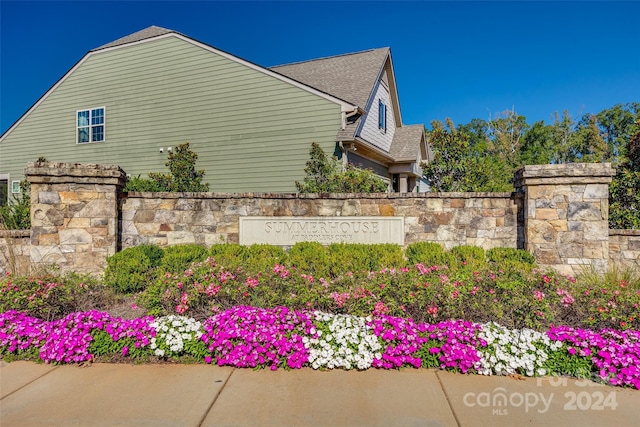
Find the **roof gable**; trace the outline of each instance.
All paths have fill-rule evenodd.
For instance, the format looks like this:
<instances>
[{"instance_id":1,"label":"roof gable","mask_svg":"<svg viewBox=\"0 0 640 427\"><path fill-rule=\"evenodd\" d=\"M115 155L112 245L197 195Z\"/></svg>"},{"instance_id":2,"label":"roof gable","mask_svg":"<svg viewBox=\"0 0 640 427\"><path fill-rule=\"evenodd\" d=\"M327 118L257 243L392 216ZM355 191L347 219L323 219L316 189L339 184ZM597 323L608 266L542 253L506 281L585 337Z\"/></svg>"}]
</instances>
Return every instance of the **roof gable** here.
<instances>
[{"instance_id":1,"label":"roof gable","mask_svg":"<svg viewBox=\"0 0 640 427\"><path fill-rule=\"evenodd\" d=\"M350 112L356 110L357 106L345 100L304 83L273 71L201 42L183 35L175 31L155 26L152 26L145 29L121 38L92 50L87 53L19 118L13 125L6 130L4 134L0 135L0 143L35 109L61 84L92 55L98 55L110 50L115 49L125 48L129 45L134 44L143 43L165 37L175 37L200 47L255 70L285 82L340 105L343 112Z\"/></svg>"},{"instance_id":2,"label":"roof gable","mask_svg":"<svg viewBox=\"0 0 640 427\"><path fill-rule=\"evenodd\" d=\"M418 157L418 153L421 153L423 160L428 157L424 149L425 144L424 129L424 125L411 125L397 128L394 134L394 136L390 151L390 154L396 162L408 161L415 162Z\"/></svg>"}]
</instances>

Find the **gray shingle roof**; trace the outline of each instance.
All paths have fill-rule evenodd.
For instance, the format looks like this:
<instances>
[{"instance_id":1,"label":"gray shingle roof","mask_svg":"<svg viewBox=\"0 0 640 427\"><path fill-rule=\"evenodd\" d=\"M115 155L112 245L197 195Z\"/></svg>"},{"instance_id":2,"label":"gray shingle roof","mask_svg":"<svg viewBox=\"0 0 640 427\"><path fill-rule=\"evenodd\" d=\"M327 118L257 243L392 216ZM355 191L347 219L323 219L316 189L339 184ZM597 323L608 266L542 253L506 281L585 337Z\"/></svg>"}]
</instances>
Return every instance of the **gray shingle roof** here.
<instances>
[{"instance_id":1,"label":"gray shingle roof","mask_svg":"<svg viewBox=\"0 0 640 427\"><path fill-rule=\"evenodd\" d=\"M151 26L149 27L137 32L121 38L101 46L91 51L94 51L106 48L127 44L162 35L170 33L176 33L175 31L156 26Z\"/></svg>"},{"instance_id":2,"label":"gray shingle roof","mask_svg":"<svg viewBox=\"0 0 640 427\"><path fill-rule=\"evenodd\" d=\"M423 139L424 133L424 125L410 125L396 128L390 150L390 154L395 161L416 161L418 154L421 150L420 143Z\"/></svg>"},{"instance_id":3,"label":"gray shingle roof","mask_svg":"<svg viewBox=\"0 0 640 427\"><path fill-rule=\"evenodd\" d=\"M364 109L387 58L389 52L389 48L376 49L302 62L271 67L269 69L356 105Z\"/></svg>"},{"instance_id":4,"label":"gray shingle roof","mask_svg":"<svg viewBox=\"0 0 640 427\"><path fill-rule=\"evenodd\" d=\"M391 50L387 47L346 54L272 67L268 69L355 105L364 110L389 55ZM396 128L389 155L396 161L415 161L419 152L424 130L423 124ZM101 46L92 51L123 45L171 33L180 34L176 31L156 26L152 26ZM354 123L349 123L345 129L338 131L337 141L346 141L354 139L359 122L363 118L359 117Z\"/></svg>"},{"instance_id":5,"label":"gray shingle roof","mask_svg":"<svg viewBox=\"0 0 640 427\"><path fill-rule=\"evenodd\" d=\"M353 123L348 123L344 129L339 130L336 139L338 141L351 141L354 139L359 123L361 119L360 118Z\"/></svg>"}]
</instances>

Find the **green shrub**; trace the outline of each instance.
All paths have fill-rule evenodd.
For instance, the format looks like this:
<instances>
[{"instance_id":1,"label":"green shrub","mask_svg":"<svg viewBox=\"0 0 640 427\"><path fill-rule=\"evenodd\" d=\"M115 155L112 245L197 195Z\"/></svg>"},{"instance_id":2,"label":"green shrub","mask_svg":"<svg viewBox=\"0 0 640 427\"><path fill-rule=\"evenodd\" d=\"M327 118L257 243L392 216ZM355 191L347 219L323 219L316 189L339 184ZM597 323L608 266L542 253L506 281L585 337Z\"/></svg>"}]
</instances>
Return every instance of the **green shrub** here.
<instances>
[{"instance_id":1,"label":"green shrub","mask_svg":"<svg viewBox=\"0 0 640 427\"><path fill-rule=\"evenodd\" d=\"M365 193L386 192L388 188L388 184L379 176L369 169L361 169L350 164L343 170L341 163L335 158L328 157L320 146L314 142L311 147L310 152L310 159L306 164L305 170L306 176L302 182L295 181L296 189L302 193Z\"/></svg>"},{"instance_id":2,"label":"green shrub","mask_svg":"<svg viewBox=\"0 0 640 427\"><path fill-rule=\"evenodd\" d=\"M576 280L550 271L544 272L532 269L530 264L507 260L482 264L473 268L461 266L461 262L453 261L449 264L415 265L409 268L381 269L374 245L356 245L338 244L325 248L312 243L301 243L291 250L288 263L272 266L256 272L250 272L249 249L238 245L223 245L213 251L236 263L244 256L247 269L240 265L232 270L226 264L211 260L195 264L186 272L163 275L137 299L152 315L182 314L203 319L224 309L239 305L266 307L286 306L292 309L317 310L363 316L379 313L412 318L417 322L437 322L443 319L462 319L480 323L495 321L506 327L544 330L552 323L575 327L629 329L637 329L640 325L637 307L640 302L638 283L630 273L609 274L608 278L599 278L597 282ZM327 258L333 276L320 276L309 265L322 265ZM481 251L462 249L461 255L476 262ZM266 251L280 252L263 246L258 252ZM307 268L288 268L304 264Z\"/></svg>"},{"instance_id":3,"label":"green shrub","mask_svg":"<svg viewBox=\"0 0 640 427\"><path fill-rule=\"evenodd\" d=\"M403 267L405 263L404 254L402 247L396 244L375 244L371 245L368 245L370 264L370 270L373 271L379 270L383 268L391 268L391 269Z\"/></svg>"},{"instance_id":4,"label":"green shrub","mask_svg":"<svg viewBox=\"0 0 640 427\"><path fill-rule=\"evenodd\" d=\"M329 277L330 271L329 257L326 248L321 244L317 242L299 242L292 246L288 253L288 264L294 267L301 273L313 275L317 277Z\"/></svg>"},{"instance_id":5,"label":"green shrub","mask_svg":"<svg viewBox=\"0 0 640 427\"><path fill-rule=\"evenodd\" d=\"M156 245L139 245L139 246L128 248L115 254L107 259L107 267L105 271L104 278L105 284L117 293L128 294L138 292L145 289L147 285L155 280L155 273L156 269L160 264L164 254L163 250Z\"/></svg>"},{"instance_id":6,"label":"green shrub","mask_svg":"<svg viewBox=\"0 0 640 427\"><path fill-rule=\"evenodd\" d=\"M214 258L217 264L225 266L229 270L234 270L239 267L244 267L249 256L248 247L237 244L221 243L212 245L209 250L209 254Z\"/></svg>"},{"instance_id":7,"label":"green shrub","mask_svg":"<svg viewBox=\"0 0 640 427\"><path fill-rule=\"evenodd\" d=\"M467 245L462 245L454 247L450 250L450 254L458 261L466 265L472 266L474 267L486 264L486 257L484 249L480 247Z\"/></svg>"},{"instance_id":8,"label":"green shrub","mask_svg":"<svg viewBox=\"0 0 640 427\"><path fill-rule=\"evenodd\" d=\"M205 246L196 244L180 244L164 248L164 255L161 260L160 267L163 272L180 272L186 270L194 262L204 261L207 257L209 253L208 249Z\"/></svg>"},{"instance_id":9,"label":"green shrub","mask_svg":"<svg viewBox=\"0 0 640 427\"><path fill-rule=\"evenodd\" d=\"M96 309L105 309L110 302L109 295L102 286L101 282L92 276L73 273L62 274L55 268L43 270L32 276L15 276L11 274L0 277L0 312L15 310L24 312L31 316L50 320L60 318L72 312Z\"/></svg>"},{"instance_id":10,"label":"green shrub","mask_svg":"<svg viewBox=\"0 0 640 427\"><path fill-rule=\"evenodd\" d=\"M519 263L533 265L535 264L535 257L529 252L525 250L521 249L505 248L499 247L490 249L486 252L486 256L489 262L500 263L506 261L516 262Z\"/></svg>"},{"instance_id":11,"label":"green shrub","mask_svg":"<svg viewBox=\"0 0 640 427\"><path fill-rule=\"evenodd\" d=\"M250 273L264 272L274 268L275 264L282 264L286 262L287 255L283 248L278 246L265 244L255 244L248 247L247 254L246 265L243 267Z\"/></svg>"},{"instance_id":12,"label":"green shrub","mask_svg":"<svg viewBox=\"0 0 640 427\"><path fill-rule=\"evenodd\" d=\"M140 178L140 176L132 178L126 184L124 191L147 191L178 192L204 192L209 190L209 183L202 183L204 176L205 170L195 170L195 165L198 155L189 148L189 142L175 146L175 151L168 154L168 160L165 164L169 170L170 174L164 174L150 171L148 179Z\"/></svg>"},{"instance_id":13,"label":"green shrub","mask_svg":"<svg viewBox=\"0 0 640 427\"><path fill-rule=\"evenodd\" d=\"M30 195L30 183L26 181L20 181L20 196L13 195L12 202L4 206L0 205L0 230L4 229L9 230L27 230L31 228L30 213L31 202Z\"/></svg>"},{"instance_id":14,"label":"green shrub","mask_svg":"<svg viewBox=\"0 0 640 427\"><path fill-rule=\"evenodd\" d=\"M274 245L262 244L256 244L249 246L244 246L237 244L229 244L224 243L212 245L208 253L214 258L217 264L222 265L229 271L234 271L240 268L250 273L254 273L271 270L277 264L281 264L286 262L287 256L283 248Z\"/></svg>"},{"instance_id":15,"label":"green shrub","mask_svg":"<svg viewBox=\"0 0 640 427\"><path fill-rule=\"evenodd\" d=\"M369 245L359 244L336 243L330 244L327 248L328 256L330 264L330 273L332 277L337 277L349 272L360 272L371 271L371 263Z\"/></svg>"},{"instance_id":16,"label":"green shrub","mask_svg":"<svg viewBox=\"0 0 640 427\"><path fill-rule=\"evenodd\" d=\"M128 179L124 188L123 191L128 192L169 192L170 189L167 183L157 180L141 178L140 176L135 176Z\"/></svg>"},{"instance_id":17,"label":"green shrub","mask_svg":"<svg viewBox=\"0 0 640 427\"><path fill-rule=\"evenodd\" d=\"M404 252L407 259L407 263L411 266L420 263L426 266L439 265L448 265L452 259L445 251L441 244L433 242L417 242L409 245Z\"/></svg>"}]
</instances>

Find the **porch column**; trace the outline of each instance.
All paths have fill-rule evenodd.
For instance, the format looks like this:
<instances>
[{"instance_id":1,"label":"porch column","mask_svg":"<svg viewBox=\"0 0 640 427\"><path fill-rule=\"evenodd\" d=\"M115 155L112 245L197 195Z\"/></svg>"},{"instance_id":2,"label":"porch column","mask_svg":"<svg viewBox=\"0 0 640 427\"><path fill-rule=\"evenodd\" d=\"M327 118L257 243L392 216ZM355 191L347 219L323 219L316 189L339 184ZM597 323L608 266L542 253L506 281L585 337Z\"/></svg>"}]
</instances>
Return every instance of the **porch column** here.
<instances>
[{"instance_id":1,"label":"porch column","mask_svg":"<svg viewBox=\"0 0 640 427\"><path fill-rule=\"evenodd\" d=\"M399 174L399 192L402 193L407 193L408 191L408 175L406 174Z\"/></svg>"}]
</instances>

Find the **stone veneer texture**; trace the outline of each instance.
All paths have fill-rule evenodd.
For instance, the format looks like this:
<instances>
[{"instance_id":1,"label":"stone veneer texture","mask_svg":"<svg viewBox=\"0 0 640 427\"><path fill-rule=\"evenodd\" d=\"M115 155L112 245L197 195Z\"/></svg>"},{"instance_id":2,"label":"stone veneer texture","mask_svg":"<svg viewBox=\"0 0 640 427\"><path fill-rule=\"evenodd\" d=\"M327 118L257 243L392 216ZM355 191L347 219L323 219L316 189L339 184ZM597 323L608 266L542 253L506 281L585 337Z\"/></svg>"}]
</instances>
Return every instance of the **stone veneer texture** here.
<instances>
[{"instance_id":1,"label":"stone veneer texture","mask_svg":"<svg viewBox=\"0 0 640 427\"><path fill-rule=\"evenodd\" d=\"M239 242L239 216L252 216L340 217L349 216L401 216L405 218L405 245L420 241L438 242L448 248L459 245L474 245L489 249L497 246L517 248L517 204L511 193L475 193L369 194L317 195L283 194L144 193L130 193L121 201L122 248L148 243L164 246L182 243L198 243L208 245L224 242L235 243Z\"/></svg>"},{"instance_id":2,"label":"stone veneer texture","mask_svg":"<svg viewBox=\"0 0 640 427\"><path fill-rule=\"evenodd\" d=\"M608 230L608 185L615 172L609 164L580 164L527 166L516 173L516 193L507 193L311 194L122 193L126 175L118 166L84 164L35 162L28 165L25 174L31 184L31 231L0 236L0 273L14 268L23 270L54 262L64 271L102 273L107 257L121 249L145 243L167 246L183 243L213 244L223 242L237 243L239 239L239 218L251 216L338 217L404 217L404 245L422 241L437 242L448 248L460 245L475 245L487 249L495 247L525 248L534 254L539 265L574 275L586 264L600 271L607 270L610 259L617 266L640 266L640 230Z\"/></svg>"}]
</instances>

